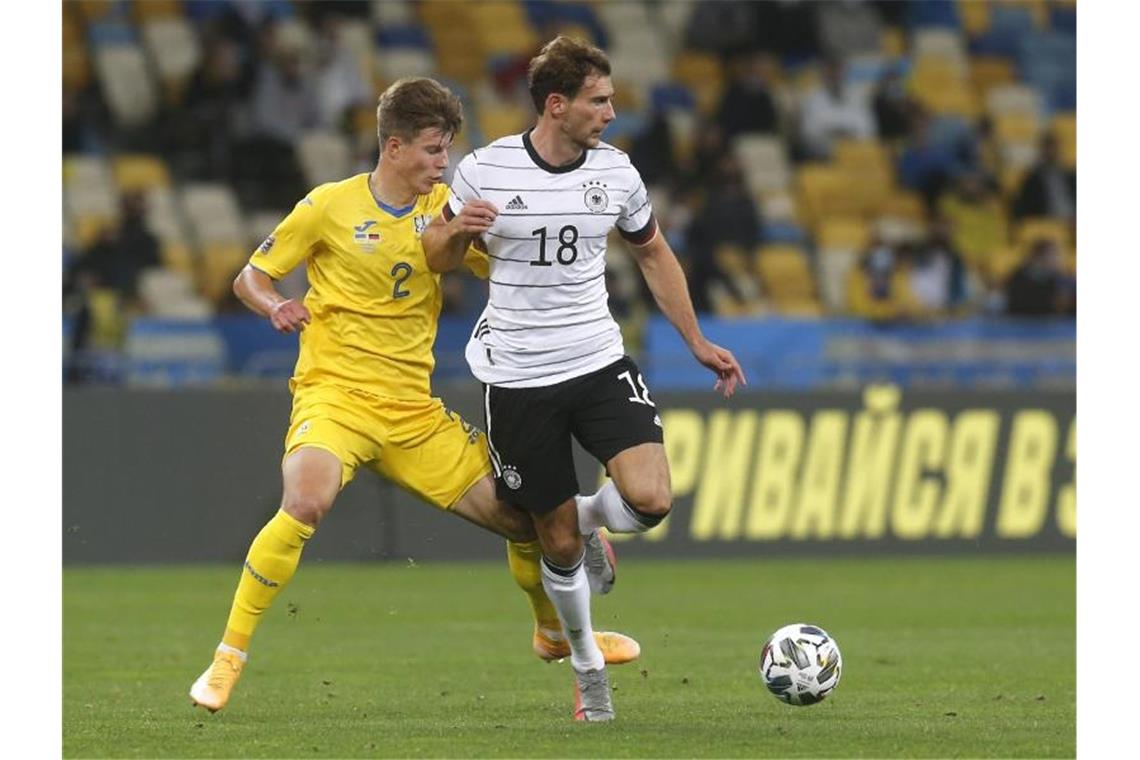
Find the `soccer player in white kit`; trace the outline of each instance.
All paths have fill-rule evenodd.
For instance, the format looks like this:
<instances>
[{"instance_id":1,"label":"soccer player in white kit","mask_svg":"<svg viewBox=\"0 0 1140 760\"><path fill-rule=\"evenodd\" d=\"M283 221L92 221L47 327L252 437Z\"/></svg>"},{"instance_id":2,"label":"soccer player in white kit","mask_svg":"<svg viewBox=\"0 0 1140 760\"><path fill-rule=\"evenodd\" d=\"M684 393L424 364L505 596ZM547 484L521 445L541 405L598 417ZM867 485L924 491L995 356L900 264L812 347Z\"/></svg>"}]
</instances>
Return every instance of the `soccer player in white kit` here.
<instances>
[{"instance_id":1,"label":"soccer player in white kit","mask_svg":"<svg viewBox=\"0 0 1140 760\"><path fill-rule=\"evenodd\" d=\"M583 562L583 535L604 526L612 532L643 532L660 523L671 509L671 487L660 419L641 372L625 353L620 330L609 311L604 277L607 236L615 226L628 243L659 307L684 339L697 360L718 375L715 387L728 397L745 378L733 353L711 343L701 334L681 268L655 221L644 183L625 153L600 141L603 130L614 117L609 61L601 49L561 35L546 45L530 64L527 81L539 116L534 129L504 137L467 155L456 168L450 201L421 237L430 269L443 272L460 266L469 242L484 247L490 260L489 299L467 346L466 357L474 375L485 384L485 421L499 498L531 513L543 552L542 579L569 639L575 676L575 720L612 720L614 713L604 660L592 634L590 591ZM592 497L579 498L571 445L572 437L605 466L612 480Z\"/></svg>"}]
</instances>

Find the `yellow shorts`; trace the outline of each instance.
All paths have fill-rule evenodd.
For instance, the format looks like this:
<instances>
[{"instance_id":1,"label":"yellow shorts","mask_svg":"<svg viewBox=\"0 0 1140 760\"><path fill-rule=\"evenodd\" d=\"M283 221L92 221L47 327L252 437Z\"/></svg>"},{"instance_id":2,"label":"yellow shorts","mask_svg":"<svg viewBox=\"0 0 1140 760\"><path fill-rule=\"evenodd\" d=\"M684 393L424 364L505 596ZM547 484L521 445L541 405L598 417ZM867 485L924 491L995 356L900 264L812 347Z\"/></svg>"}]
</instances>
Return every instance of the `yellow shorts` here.
<instances>
[{"instance_id":1,"label":"yellow shorts","mask_svg":"<svg viewBox=\"0 0 1140 760\"><path fill-rule=\"evenodd\" d=\"M353 389L330 385L295 387L289 428L285 440L285 457L304 445L322 448L337 456L342 464L341 488L351 481L358 467L364 465L431 504L448 510L477 482L491 471L485 434L444 407L440 399L406 400L380 397Z\"/></svg>"}]
</instances>

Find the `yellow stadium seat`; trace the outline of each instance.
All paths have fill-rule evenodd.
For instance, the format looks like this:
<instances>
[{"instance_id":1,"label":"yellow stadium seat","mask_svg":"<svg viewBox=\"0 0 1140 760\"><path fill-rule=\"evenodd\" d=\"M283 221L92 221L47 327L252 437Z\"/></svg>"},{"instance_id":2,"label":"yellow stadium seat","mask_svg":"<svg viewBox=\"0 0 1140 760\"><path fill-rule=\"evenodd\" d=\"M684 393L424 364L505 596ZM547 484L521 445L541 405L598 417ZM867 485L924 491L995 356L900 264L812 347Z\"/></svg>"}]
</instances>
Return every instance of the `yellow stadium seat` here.
<instances>
[{"instance_id":1,"label":"yellow stadium seat","mask_svg":"<svg viewBox=\"0 0 1140 760\"><path fill-rule=\"evenodd\" d=\"M917 97L933 91L963 85L967 80L967 72L963 69L962 61L942 56L926 55L917 60L909 76L907 85L910 92Z\"/></svg>"},{"instance_id":2,"label":"yellow stadium seat","mask_svg":"<svg viewBox=\"0 0 1140 760\"><path fill-rule=\"evenodd\" d=\"M970 119L974 119L980 114L980 106L977 98L973 90L968 83L957 81L923 89L915 95L933 114L940 116L961 116Z\"/></svg>"},{"instance_id":3,"label":"yellow stadium seat","mask_svg":"<svg viewBox=\"0 0 1140 760\"><path fill-rule=\"evenodd\" d=\"M83 16L87 23L92 23L102 21L109 15L116 3L111 0L79 0L78 4Z\"/></svg>"},{"instance_id":4,"label":"yellow stadium seat","mask_svg":"<svg viewBox=\"0 0 1140 760\"><path fill-rule=\"evenodd\" d=\"M112 169L115 181L121 192L145 191L155 187L168 187L170 183L170 177L166 166L160 157L142 154L129 154L116 157L113 162Z\"/></svg>"},{"instance_id":5,"label":"yellow stadium seat","mask_svg":"<svg viewBox=\"0 0 1140 760\"><path fill-rule=\"evenodd\" d=\"M860 218L856 217L846 218L836 217L822 220L819 225L815 241L820 248L860 250L866 246L869 240L870 232L868 225Z\"/></svg>"},{"instance_id":6,"label":"yellow stadium seat","mask_svg":"<svg viewBox=\"0 0 1140 760\"><path fill-rule=\"evenodd\" d=\"M926 213L925 206L921 196L917 193L909 191L896 191L887 197L879 209L879 215L910 220L920 223L924 221Z\"/></svg>"},{"instance_id":7,"label":"yellow stadium seat","mask_svg":"<svg viewBox=\"0 0 1140 760\"><path fill-rule=\"evenodd\" d=\"M97 215L80 215L73 218L71 226L70 234L80 248L87 248L94 243L104 228L116 226L117 218Z\"/></svg>"},{"instance_id":8,"label":"yellow stadium seat","mask_svg":"<svg viewBox=\"0 0 1140 760\"><path fill-rule=\"evenodd\" d=\"M489 142L505 135L516 134L523 131L533 124L535 117L533 108L525 107L515 104L485 103L479 108L478 119L479 127L483 134L484 140Z\"/></svg>"},{"instance_id":9,"label":"yellow stadium seat","mask_svg":"<svg viewBox=\"0 0 1140 760\"><path fill-rule=\"evenodd\" d=\"M697 110L704 115L712 114L718 106L726 83L726 76L719 57L708 53L689 50L685 50L680 52L674 60L672 68L672 76L673 80L686 86L694 95L697 101Z\"/></svg>"},{"instance_id":10,"label":"yellow stadium seat","mask_svg":"<svg viewBox=\"0 0 1140 760\"><path fill-rule=\"evenodd\" d=\"M996 115L994 123L995 133L999 141L1003 143L1036 143L1038 136L1039 126L1037 118L1033 115L1021 112L1010 112Z\"/></svg>"},{"instance_id":11,"label":"yellow stadium seat","mask_svg":"<svg viewBox=\"0 0 1140 760\"><path fill-rule=\"evenodd\" d=\"M221 300L231 289L233 279L244 266L250 254L240 243L214 243L206 246L202 254L199 283L202 294L215 303Z\"/></svg>"},{"instance_id":12,"label":"yellow stadium seat","mask_svg":"<svg viewBox=\"0 0 1140 760\"><path fill-rule=\"evenodd\" d=\"M844 216L857 216L864 212L865 206L865 199L859 186L852 182L852 176L841 168L822 164L806 164L797 172L797 184L802 208L806 213L810 225L814 226L827 217L835 215Z\"/></svg>"},{"instance_id":13,"label":"yellow stadium seat","mask_svg":"<svg viewBox=\"0 0 1140 760\"><path fill-rule=\"evenodd\" d=\"M131 3L131 11L136 23L142 24L147 21L175 17L182 17L184 13L181 0L142 0Z\"/></svg>"},{"instance_id":14,"label":"yellow stadium seat","mask_svg":"<svg viewBox=\"0 0 1140 760\"><path fill-rule=\"evenodd\" d=\"M1063 252L1073 244L1069 226L1064 222L1049 218L1031 218L1023 221L1017 227L1014 234L1014 242L1020 247L1025 248L1031 246L1034 241L1044 238L1054 241Z\"/></svg>"},{"instance_id":15,"label":"yellow stadium seat","mask_svg":"<svg viewBox=\"0 0 1140 760\"><path fill-rule=\"evenodd\" d=\"M991 284L1002 284L1022 262L1024 258L1024 251L1015 246L1006 246L996 250L986 259L982 263L983 274Z\"/></svg>"},{"instance_id":16,"label":"yellow stadium seat","mask_svg":"<svg viewBox=\"0 0 1140 760\"><path fill-rule=\"evenodd\" d=\"M874 140L862 140L846 139L835 142L835 163L847 176L847 182L858 189L861 209L864 214L876 213L886 199L894 189L894 173L889 154L885 146Z\"/></svg>"},{"instance_id":17,"label":"yellow stadium seat","mask_svg":"<svg viewBox=\"0 0 1140 760\"><path fill-rule=\"evenodd\" d=\"M1006 59L994 56L975 56L971 61L971 80L976 92L984 98L991 88L1013 84L1016 80L1016 72L1012 63ZM969 5L976 5L984 7L985 3L973 2Z\"/></svg>"},{"instance_id":18,"label":"yellow stadium seat","mask_svg":"<svg viewBox=\"0 0 1140 760\"><path fill-rule=\"evenodd\" d=\"M894 59L906 55L907 49L907 44L905 32L901 29L894 26L884 25L880 34L880 45L879 50L885 58Z\"/></svg>"},{"instance_id":19,"label":"yellow stadium seat","mask_svg":"<svg viewBox=\"0 0 1140 760\"><path fill-rule=\"evenodd\" d=\"M522 55L532 53L538 45L537 36L532 28L520 3L493 1L470 4L469 12L473 30L480 40L484 52L491 55L504 54L515 54Z\"/></svg>"},{"instance_id":20,"label":"yellow stadium seat","mask_svg":"<svg viewBox=\"0 0 1140 760\"><path fill-rule=\"evenodd\" d=\"M82 22L78 15L77 7L71 3L64 3L62 21L63 56L62 61L62 79L64 86L78 92L87 87L91 79L91 64L82 28Z\"/></svg>"},{"instance_id":21,"label":"yellow stadium seat","mask_svg":"<svg viewBox=\"0 0 1140 760\"><path fill-rule=\"evenodd\" d=\"M162 244L160 252L161 261L166 268L190 275L194 273L194 260L191 248L185 243L173 241L169 241Z\"/></svg>"},{"instance_id":22,"label":"yellow stadium seat","mask_svg":"<svg viewBox=\"0 0 1140 760\"><path fill-rule=\"evenodd\" d=\"M1051 131L1057 141L1061 163L1068 169L1075 170L1077 161L1077 126L1075 113L1071 112L1054 115L1050 125Z\"/></svg>"},{"instance_id":23,"label":"yellow stadium seat","mask_svg":"<svg viewBox=\"0 0 1140 760\"><path fill-rule=\"evenodd\" d=\"M758 250L755 261L756 273L767 293L777 305L815 301L816 297L815 281L808 264L807 256L800 247L792 245L778 244L765 246Z\"/></svg>"},{"instance_id":24,"label":"yellow stadium seat","mask_svg":"<svg viewBox=\"0 0 1140 760\"><path fill-rule=\"evenodd\" d=\"M983 0L958 0L957 7L964 29L972 37L979 36L988 30L990 25L989 4Z\"/></svg>"}]
</instances>

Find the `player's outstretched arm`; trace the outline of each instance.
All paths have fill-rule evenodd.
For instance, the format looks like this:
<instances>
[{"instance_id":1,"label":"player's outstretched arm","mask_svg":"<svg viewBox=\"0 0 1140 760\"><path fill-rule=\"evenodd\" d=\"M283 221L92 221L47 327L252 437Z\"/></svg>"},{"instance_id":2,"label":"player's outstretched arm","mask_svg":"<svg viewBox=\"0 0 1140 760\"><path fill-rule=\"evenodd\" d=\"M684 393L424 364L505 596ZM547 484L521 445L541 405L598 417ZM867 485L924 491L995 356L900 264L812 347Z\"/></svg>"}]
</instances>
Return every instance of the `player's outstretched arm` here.
<instances>
[{"instance_id":1,"label":"player's outstretched arm","mask_svg":"<svg viewBox=\"0 0 1140 760\"><path fill-rule=\"evenodd\" d=\"M747 385L744 373L732 352L708 341L702 334L692 305L684 272L663 235L658 231L647 244L632 247L633 254L661 311L681 335L697 360L718 375L713 389L720 391L726 399L733 394L738 384Z\"/></svg>"},{"instance_id":2,"label":"player's outstretched arm","mask_svg":"<svg viewBox=\"0 0 1140 760\"><path fill-rule=\"evenodd\" d=\"M246 306L256 313L269 319L274 328L281 332L288 333L294 332L310 322L311 316L305 306L293 299L286 299L275 289L272 279L266 274L247 264L234 280L233 291Z\"/></svg>"},{"instance_id":3,"label":"player's outstretched arm","mask_svg":"<svg viewBox=\"0 0 1140 760\"><path fill-rule=\"evenodd\" d=\"M499 211L491 202L480 199L474 199L465 203L459 214L446 221L441 217L436 217L424 232L421 239L429 269L434 272L440 273L454 270L462 264L468 248L474 239L491 228Z\"/></svg>"}]
</instances>

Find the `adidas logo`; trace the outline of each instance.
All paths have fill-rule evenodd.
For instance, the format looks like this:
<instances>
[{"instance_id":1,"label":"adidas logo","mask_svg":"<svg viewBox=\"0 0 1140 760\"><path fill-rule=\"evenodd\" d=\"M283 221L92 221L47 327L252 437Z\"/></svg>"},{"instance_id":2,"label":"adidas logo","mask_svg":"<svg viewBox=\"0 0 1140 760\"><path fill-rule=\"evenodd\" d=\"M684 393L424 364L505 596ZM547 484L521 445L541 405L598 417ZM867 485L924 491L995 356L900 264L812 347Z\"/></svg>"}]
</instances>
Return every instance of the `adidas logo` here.
<instances>
[{"instance_id":1,"label":"adidas logo","mask_svg":"<svg viewBox=\"0 0 1140 760\"><path fill-rule=\"evenodd\" d=\"M523 210L527 209L527 206L520 195L516 195L512 200L508 202L505 208L507 210Z\"/></svg>"}]
</instances>

